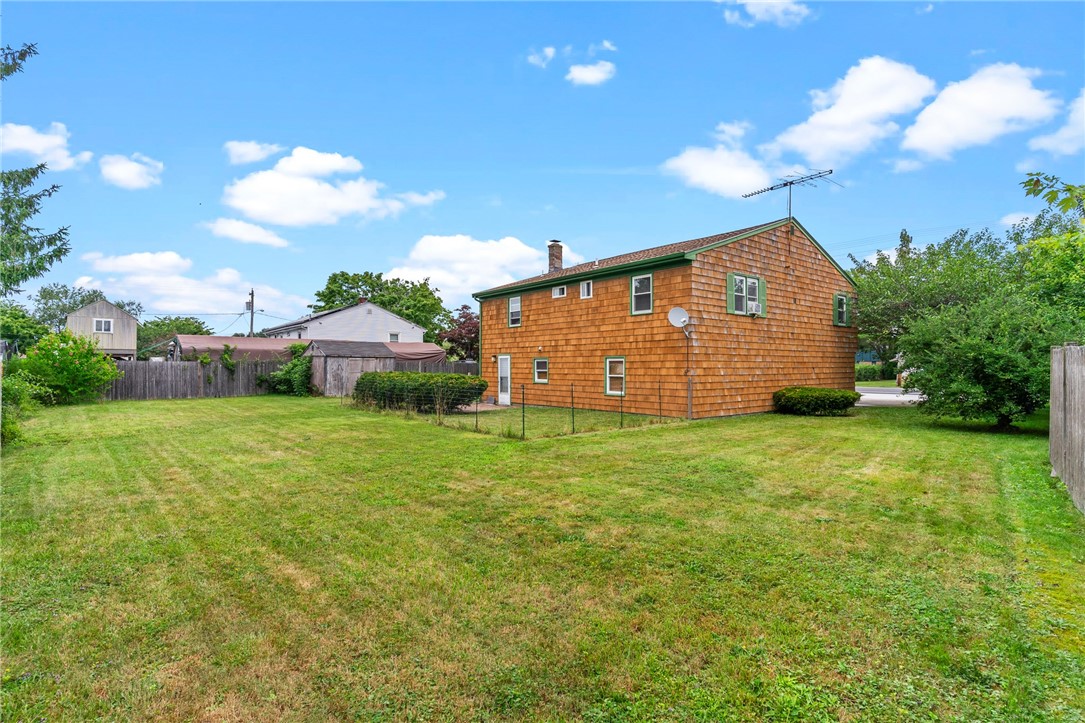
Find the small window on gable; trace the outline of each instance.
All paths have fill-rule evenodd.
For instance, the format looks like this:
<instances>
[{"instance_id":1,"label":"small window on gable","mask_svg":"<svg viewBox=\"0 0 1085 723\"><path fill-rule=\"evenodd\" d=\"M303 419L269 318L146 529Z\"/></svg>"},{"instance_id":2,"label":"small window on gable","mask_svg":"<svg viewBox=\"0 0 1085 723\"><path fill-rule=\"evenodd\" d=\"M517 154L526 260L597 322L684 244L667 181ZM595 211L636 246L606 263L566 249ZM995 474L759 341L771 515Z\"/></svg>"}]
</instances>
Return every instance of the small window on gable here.
<instances>
[{"instance_id":1,"label":"small window on gable","mask_svg":"<svg viewBox=\"0 0 1085 723\"><path fill-rule=\"evenodd\" d=\"M534 383L547 384L548 382L548 359L544 358L536 358L534 361Z\"/></svg>"},{"instance_id":2,"label":"small window on gable","mask_svg":"<svg viewBox=\"0 0 1085 723\"><path fill-rule=\"evenodd\" d=\"M507 318L509 327L519 327L521 324L521 297L509 297L507 301Z\"/></svg>"},{"instance_id":3,"label":"small window on gable","mask_svg":"<svg viewBox=\"0 0 1085 723\"><path fill-rule=\"evenodd\" d=\"M580 283L580 298L583 299L592 298L593 294L593 280L587 280Z\"/></svg>"},{"instance_id":4,"label":"small window on gable","mask_svg":"<svg viewBox=\"0 0 1085 723\"><path fill-rule=\"evenodd\" d=\"M753 316L767 316L766 299L766 285L763 278L751 275L730 273L727 276L727 309L729 313Z\"/></svg>"},{"instance_id":5,"label":"small window on gable","mask_svg":"<svg viewBox=\"0 0 1085 723\"><path fill-rule=\"evenodd\" d=\"M300 339L302 338L302 333L303 332L299 331L297 333L297 338Z\"/></svg>"},{"instance_id":6,"label":"small window on gable","mask_svg":"<svg viewBox=\"0 0 1085 723\"><path fill-rule=\"evenodd\" d=\"M631 277L631 314L647 314L652 312L653 298L653 278L651 274L636 276Z\"/></svg>"},{"instance_id":7,"label":"small window on gable","mask_svg":"<svg viewBox=\"0 0 1085 723\"><path fill-rule=\"evenodd\" d=\"M94 319L94 329L95 333L112 333L113 319Z\"/></svg>"},{"instance_id":8,"label":"small window on gable","mask_svg":"<svg viewBox=\"0 0 1085 723\"><path fill-rule=\"evenodd\" d=\"M567 287L564 285L560 286L554 287L552 289L552 298L562 298L566 297L567 293Z\"/></svg>"},{"instance_id":9,"label":"small window on gable","mask_svg":"<svg viewBox=\"0 0 1085 723\"><path fill-rule=\"evenodd\" d=\"M605 360L605 394L615 396L624 396L625 392L625 357L607 357Z\"/></svg>"},{"instance_id":10,"label":"small window on gable","mask_svg":"<svg viewBox=\"0 0 1085 723\"><path fill-rule=\"evenodd\" d=\"M399 333L391 332L389 334L389 342L399 342L400 338L398 337L400 337Z\"/></svg>"},{"instance_id":11,"label":"small window on gable","mask_svg":"<svg viewBox=\"0 0 1085 723\"><path fill-rule=\"evenodd\" d=\"M852 313L853 299L845 293L839 292L834 295L833 323L837 326L850 326L852 323Z\"/></svg>"}]
</instances>

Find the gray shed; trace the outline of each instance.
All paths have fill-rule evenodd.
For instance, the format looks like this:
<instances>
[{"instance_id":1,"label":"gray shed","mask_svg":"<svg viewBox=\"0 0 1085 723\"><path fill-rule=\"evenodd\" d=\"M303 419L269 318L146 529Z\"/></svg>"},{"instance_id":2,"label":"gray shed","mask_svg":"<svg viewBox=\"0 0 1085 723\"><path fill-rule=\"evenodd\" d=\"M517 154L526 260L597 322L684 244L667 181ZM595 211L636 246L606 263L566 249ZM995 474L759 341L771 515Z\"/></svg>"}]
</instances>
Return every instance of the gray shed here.
<instances>
[{"instance_id":1,"label":"gray shed","mask_svg":"<svg viewBox=\"0 0 1085 723\"><path fill-rule=\"evenodd\" d=\"M313 357L311 382L324 396L344 396L352 394L355 383L362 373L374 371L394 371L396 356L383 342L333 341L319 340L311 342L303 355Z\"/></svg>"}]
</instances>

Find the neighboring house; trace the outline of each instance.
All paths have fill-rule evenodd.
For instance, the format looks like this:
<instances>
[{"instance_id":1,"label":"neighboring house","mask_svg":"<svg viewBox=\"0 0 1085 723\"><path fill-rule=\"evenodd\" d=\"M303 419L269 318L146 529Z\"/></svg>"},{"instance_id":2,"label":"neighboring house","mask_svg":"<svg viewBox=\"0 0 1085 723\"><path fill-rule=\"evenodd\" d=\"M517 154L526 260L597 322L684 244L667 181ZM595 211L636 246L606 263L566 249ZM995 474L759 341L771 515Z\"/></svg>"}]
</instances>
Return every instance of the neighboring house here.
<instances>
[{"instance_id":1,"label":"neighboring house","mask_svg":"<svg viewBox=\"0 0 1085 723\"><path fill-rule=\"evenodd\" d=\"M397 362L411 369L417 362L419 372L427 365L443 363L447 357L443 348L431 343L417 342L365 342L322 340L316 340L310 343L304 354L313 357L311 382L314 387L326 396L347 396L351 394L359 376L364 372L379 371L394 371Z\"/></svg>"},{"instance_id":2,"label":"neighboring house","mask_svg":"<svg viewBox=\"0 0 1085 723\"><path fill-rule=\"evenodd\" d=\"M548 273L476 293L481 315L480 370L498 404L520 403L521 393L528 404L578 407L701 418L772 410L772 393L791 384L853 389L857 336L851 320L855 286L847 274L795 219L783 219L762 225L563 268L561 244L550 242ZM678 307L687 313L675 313L676 321L689 320L683 329L668 323L669 312Z\"/></svg>"},{"instance_id":3,"label":"neighboring house","mask_svg":"<svg viewBox=\"0 0 1085 723\"><path fill-rule=\"evenodd\" d=\"M65 327L76 335L94 338L103 353L117 360L135 360L137 341L137 319L126 311L108 301L103 300L91 303L67 315Z\"/></svg>"},{"instance_id":4,"label":"neighboring house","mask_svg":"<svg viewBox=\"0 0 1085 723\"><path fill-rule=\"evenodd\" d=\"M289 346L299 343L308 344L308 339L277 339L254 337L243 337L200 335L177 335L170 343L157 348L156 352L170 361L194 360L204 354L214 361L220 360L225 344L232 347L231 358L235 361L263 361L270 360L291 361L292 355Z\"/></svg>"},{"instance_id":5,"label":"neighboring house","mask_svg":"<svg viewBox=\"0 0 1085 723\"><path fill-rule=\"evenodd\" d=\"M389 342L423 342L423 328L360 297L357 304L315 313L297 320L276 326L263 329L262 333L272 338L317 339L348 341Z\"/></svg>"}]
</instances>

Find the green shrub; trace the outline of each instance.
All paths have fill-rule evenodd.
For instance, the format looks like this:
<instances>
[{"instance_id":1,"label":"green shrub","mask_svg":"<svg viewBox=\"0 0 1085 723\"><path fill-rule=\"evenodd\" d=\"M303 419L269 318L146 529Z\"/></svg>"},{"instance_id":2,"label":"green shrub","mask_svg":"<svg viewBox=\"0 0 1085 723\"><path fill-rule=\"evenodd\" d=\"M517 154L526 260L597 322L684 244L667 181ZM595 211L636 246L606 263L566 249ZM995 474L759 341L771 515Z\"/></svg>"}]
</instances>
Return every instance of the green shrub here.
<instances>
[{"instance_id":1,"label":"green shrub","mask_svg":"<svg viewBox=\"0 0 1085 723\"><path fill-rule=\"evenodd\" d=\"M4 369L0 397L0 441L4 444L14 441L20 437L19 422L42 403L53 403L53 392L38 379L24 369L12 370Z\"/></svg>"},{"instance_id":2,"label":"green shrub","mask_svg":"<svg viewBox=\"0 0 1085 723\"><path fill-rule=\"evenodd\" d=\"M448 413L461 406L469 404L480 399L489 384L484 379L472 375L408 372L369 372L361 375L356 383L353 398L356 403L370 405L383 409L407 409L423 413Z\"/></svg>"},{"instance_id":3,"label":"green shrub","mask_svg":"<svg viewBox=\"0 0 1085 723\"><path fill-rule=\"evenodd\" d=\"M774 393L773 400L777 412L808 416L843 416L862 396L854 391L813 387L787 387Z\"/></svg>"},{"instance_id":4,"label":"green shrub","mask_svg":"<svg viewBox=\"0 0 1085 723\"><path fill-rule=\"evenodd\" d=\"M266 383L271 393L284 394L298 396L310 396L312 392L311 385L311 371L312 357L295 356L292 360L279 369L259 380ZM305 344L290 346L301 346L304 352Z\"/></svg>"},{"instance_id":5,"label":"green shrub","mask_svg":"<svg viewBox=\"0 0 1085 723\"><path fill-rule=\"evenodd\" d=\"M69 404L93 401L100 397L109 384L123 375L117 368L116 363L99 350L96 341L88 337L73 335L68 329L42 337L19 365L52 391L55 404Z\"/></svg>"},{"instance_id":6,"label":"green shrub","mask_svg":"<svg viewBox=\"0 0 1085 723\"><path fill-rule=\"evenodd\" d=\"M898 366L896 361L891 359L882 363L881 368L881 379L885 380L896 379L898 371Z\"/></svg>"},{"instance_id":7,"label":"green shrub","mask_svg":"<svg viewBox=\"0 0 1085 723\"><path fill-rule=\"evenodd\" d=\"M878 365L870 364L861 364L855 366L855 381L874 381L881 379L881 370Z\"/></svg>"}]
</instances>

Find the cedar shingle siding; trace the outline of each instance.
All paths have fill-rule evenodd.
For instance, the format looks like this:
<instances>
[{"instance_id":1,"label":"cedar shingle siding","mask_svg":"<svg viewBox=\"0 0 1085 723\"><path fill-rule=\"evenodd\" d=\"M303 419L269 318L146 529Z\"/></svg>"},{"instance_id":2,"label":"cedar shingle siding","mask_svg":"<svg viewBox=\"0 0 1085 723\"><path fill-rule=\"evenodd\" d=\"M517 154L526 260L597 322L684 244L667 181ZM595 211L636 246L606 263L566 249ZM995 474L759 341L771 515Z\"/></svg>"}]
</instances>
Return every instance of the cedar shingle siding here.
<instances>
[{"instance_id":1,"label":"cedar shingle siding","mask_svg":"<svg viewBox=\"0 0 1085 723\"><path fill-rule=\"evenodd\" d=\"M772 410L772 392L791 384L853 389L856 329L834 324L834 295L844 290L852 293L852 282L799 225L784 221L614 258L626 260L584 264L476 294L481 301L481 373L491 384L487 396L497 393L497 365L490 360L496 355L510 354L513 401L519 403L522 383L527 404L569 406L571 384L575 384L576 406L617 411L620 402L626 412L701 418ZM728 313L727 280L729 273L758 277L764 285L764 315L755 317ZM605 395L604 362L607 357L625 357L625 398ZM631 277L652 274L652 313L631 314ZM678 305L689 311L691 335L689 354L693 390L691 411L687 394L687 341L681 330L669 325L667 312ZM521 296L522 324L512 329L507 324L507 297ZM548 359L548 384L534 384L534 359ZM593 297L581 300L579 280L593 279ZM551 286L568 284L565 298L553 298ZM629 262L648 265L629 270ZM676 250L690 257L675 257Z\"/></svg>"}]
</instances>

